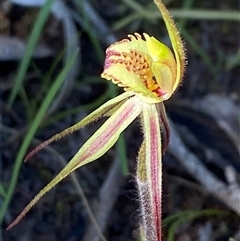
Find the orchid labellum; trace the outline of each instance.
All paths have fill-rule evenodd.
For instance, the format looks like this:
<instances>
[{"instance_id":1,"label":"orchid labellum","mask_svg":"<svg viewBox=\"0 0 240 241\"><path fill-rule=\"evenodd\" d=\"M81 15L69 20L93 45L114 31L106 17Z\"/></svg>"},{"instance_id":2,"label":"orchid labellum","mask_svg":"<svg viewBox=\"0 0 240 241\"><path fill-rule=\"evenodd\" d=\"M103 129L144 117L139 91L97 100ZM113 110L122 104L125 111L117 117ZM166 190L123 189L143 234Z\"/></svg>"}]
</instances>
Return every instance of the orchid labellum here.
<instances>
[{"instance_id":1,"label":"orchid labellum","mask_svg":"<svg viewBox=\"0 0 240 241\"><path fill-rule=\"evenodd\" d=\"M52 188L76 169L97 159L106 153L116 142L121 134L135 119L139 117L144 135L144 139L138 155L137 180L142 217L143 240L152 241L161 241L161 206L162 172L162 148L160 128L162 122L167 132L167 140L169 135L167 120L163 101L169 99L179 85L183 77L185 65L185 60L184 47L177 29L168 11L160 0L154 0L162 15L167 28L172 45L173 52L165 45L153 37L145 33L141 35L137 33L128 36L128 38L115 43L107 48L104 69L101 77L111 81L119 86L124 88L125 92L105 103L82 120L44 142L28 154L26 160L50 143L59 139L66 135L71 133L102 117L108 117L105 122L85 143L78 151L70 161L50 183L41 190L8 228L9 229L16 225L40 198Z\"/></svg>"}]
</instances>

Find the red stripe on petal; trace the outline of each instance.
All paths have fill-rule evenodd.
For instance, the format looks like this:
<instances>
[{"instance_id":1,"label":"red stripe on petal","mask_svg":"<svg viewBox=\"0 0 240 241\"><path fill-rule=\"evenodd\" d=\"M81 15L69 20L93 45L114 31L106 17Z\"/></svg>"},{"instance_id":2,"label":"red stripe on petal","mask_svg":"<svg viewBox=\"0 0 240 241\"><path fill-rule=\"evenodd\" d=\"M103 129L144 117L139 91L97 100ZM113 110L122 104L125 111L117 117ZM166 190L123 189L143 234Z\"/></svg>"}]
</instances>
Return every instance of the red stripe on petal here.
<instances>
[{"instance_id":1,"label":"red stripe on petal","mask_svg":"<svg viewBox=\"0 0 240 241\"><path fill-rule=\"evenodd\" d=\"M94 153L103 147L109 140L114 134L116 131L121 125L126 118L131 114L134 107L135 106L130 106L130 108L126 109L124 112L120 113L118 121L113 123L113 125L110 125L108 129L94 142L92 144L86 151L85 155L83 155L79 161L81 162L82 161L86 159L90 156L94 155Z\"/></svg>"},{"instance_id":2,"label":"red stripe on petal","mask_svg":"<svg viewBox=\"0 0 240 241\"><path fill-rule=\"evenodd\" d=\"M159 175L161 175L162 168L159 165L159 161L161 158L161 153L159 153L158 149L160 148L158 147L159 143L158 138L159 138L158 134L159 134L157 123L155 119L156 118L151 117L150 120L150 138L151 158L151 182L152 188L151 186L153 198L152 196L153 202L153 213L155 220L156 228L157 240L161 241L161 187L162 183L159 183Z\"/></svg>"},{"instance_id":3,"label":"red stripe on petal","mask_svg":"<svg viewBox=\"0 0 240 241\"><path fill-rule=\"evenodd\" d=\"M101 156L109 149L113 146L121 133L141 112L141 107L136 105L139 100L136 98L131 98L125 102L99 129L84 145L81 149L83 150L79 155L80 157L76 163L72 168L72 170L83 162L88 162L88 159L91 159L94 155L94 160Z\"/></svg>"}]
</instances>

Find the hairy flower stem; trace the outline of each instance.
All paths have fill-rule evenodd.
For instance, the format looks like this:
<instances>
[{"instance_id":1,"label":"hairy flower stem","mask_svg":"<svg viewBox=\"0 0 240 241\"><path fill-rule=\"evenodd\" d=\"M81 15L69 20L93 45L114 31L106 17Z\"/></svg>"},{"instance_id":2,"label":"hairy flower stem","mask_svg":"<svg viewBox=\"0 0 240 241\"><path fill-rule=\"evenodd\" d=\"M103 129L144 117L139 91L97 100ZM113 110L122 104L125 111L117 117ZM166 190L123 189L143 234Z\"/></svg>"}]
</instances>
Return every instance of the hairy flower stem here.
<instances>
[{"instance_id":1,"label":"hairy flower stem","mask_svg":"<svg viewBox=\"0 0 240 241\"><path fill-rule=\"evenodd\" d=\"M138 163L137 178L137 183L139 191L139 195L143 229L145 238L142 240L151 241L161 241L161 209L162 175L161 140L159 118L158 113L155 105L145 105L146 110L142 116L142 123L145 135L143 143L139 153Z\"/></svg>"},{"instance_id":2,"label":"hairy flower stem","mask_svg":"<svg viewBox=\"0 0 240 241\"><path fill-rule=\"evenodd\" d=\"M160 221L157 227L157 224L156 226L157 217L154 217L153 208L152 206L156 204L150 203L150 190L149 185L147 182L143 183L138 178L137 181L138 186L141 210L142 222L141 226L143 229L143 233L144 237L140 237L145 241L161 241L161 219ZM159 214L156 216L161 216L161 207L159 207Z\"/></svg>"}]
</instances>

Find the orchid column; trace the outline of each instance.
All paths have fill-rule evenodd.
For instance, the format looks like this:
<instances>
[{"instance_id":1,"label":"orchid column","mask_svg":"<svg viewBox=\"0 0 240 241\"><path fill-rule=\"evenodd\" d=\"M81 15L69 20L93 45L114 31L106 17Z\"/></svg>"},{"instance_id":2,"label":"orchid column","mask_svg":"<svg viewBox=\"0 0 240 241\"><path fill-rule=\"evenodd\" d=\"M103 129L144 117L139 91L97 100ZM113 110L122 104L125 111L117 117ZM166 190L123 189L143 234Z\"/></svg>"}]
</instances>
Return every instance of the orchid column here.
<instances>
[{"instance_id":1,"label":"orchid column","mask_svg":"<svg viewBox=\"0 0 240 241\"><path fill-rule=\"evenodd\" d=\"M182 79L185 66L185 59L184 48L178 31L166 8L160 0L154 0L162 15L166 25L172 45L174 53L165 45L154 38L145 33L141 35L137 33L128 36L128 39L124 39L109 46L106 52L106 57L104 66L104 70L101 76L124 88L124 93L110 100L76 124L57 134L41 144L28 154L25 160L27 160L47 145L54 141L58 140L64 136L73 132L102 117L108 118L103 125L89 138L57 176L38 193L8 228L9 229L18 223L37 201L53 187L66 177L73 171L84 165L97 159L106 153L116 142L119 136L127 127L131 123L139 116L144 139L138 155L137 180L142 217L143 240L150 241L161 241L161 209L162 175L162 149L165 151L166 145L162 148L160 128L161 122L166 131L167 140L169 137L169 129L163 101L169 99L178 86Z\"/></svg>"}]
</instances>

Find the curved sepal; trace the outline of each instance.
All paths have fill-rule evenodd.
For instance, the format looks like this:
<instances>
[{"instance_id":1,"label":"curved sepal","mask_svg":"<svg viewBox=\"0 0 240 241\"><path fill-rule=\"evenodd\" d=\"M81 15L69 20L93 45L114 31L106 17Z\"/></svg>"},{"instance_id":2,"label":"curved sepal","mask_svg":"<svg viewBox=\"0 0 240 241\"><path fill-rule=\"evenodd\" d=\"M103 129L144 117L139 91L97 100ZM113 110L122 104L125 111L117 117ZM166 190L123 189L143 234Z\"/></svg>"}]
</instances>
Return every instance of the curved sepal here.
<instances>
[{"instance_id":1,"label":"curved sepal","mask_svg":"<svg viewBox=\"0 0 240 241\"><path fill-rule=\"evenodd\" d=\"M177 64L177 71L176 80L174 84L173 89L176 90L182 80L184 74L186 62L185 49L184 45L179 32L169 12L161 0L154 0L155 3L159 9L162 15L164 21L167 28L168 32L171 42L174 52Z\"/></svg>"},{"instance_id":2,"label":"curved sepal","mask_svg":"<svg viewBox=\"0 0 240 241\"><path fill-rule=\"evenodd\" d=\"M123 100L124 102L124 100L132 95L132 93L128 92L129 93L124 93L108 101L80 121L72 126L53 136L49 139L45 141L28 153L24 160L25 162L27 161L34 155L48 145L55 141L57 141L67 135L71 134L76 131L93 122L100 118L106 114L117 105L120 105Z\"/></svg>"},{"instance_id":3,"label":"curved sepal","mask_svg":"<svg viewBox=\"0 0 240 241\"><path fill-rule=\"evenodd\" d=\"M132 123L141 112L141 105L138 104L139 100L138 98L133 97L126 100L106 121L85 143L74 156L70 161L51 182L44 187L25 208L13 222L9 225L7 229L9 229L16 225L26 214L32 207L32 206L36 204L40 198L48 192L56 185L65 178L72 172L80 167L97 159L106 153L115 143L119 137L119 136L125 129L128 125Z\"/></svg>"}]
</instances>

